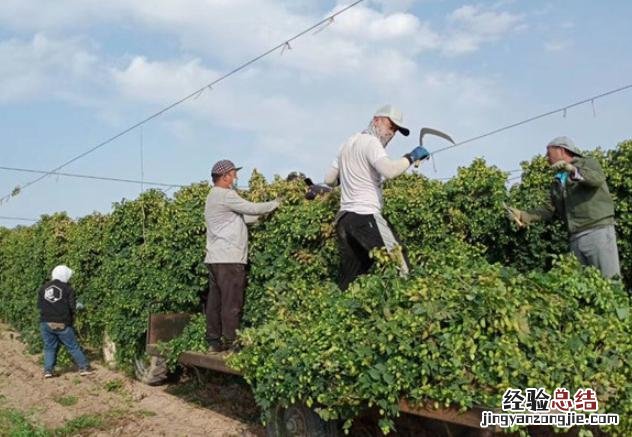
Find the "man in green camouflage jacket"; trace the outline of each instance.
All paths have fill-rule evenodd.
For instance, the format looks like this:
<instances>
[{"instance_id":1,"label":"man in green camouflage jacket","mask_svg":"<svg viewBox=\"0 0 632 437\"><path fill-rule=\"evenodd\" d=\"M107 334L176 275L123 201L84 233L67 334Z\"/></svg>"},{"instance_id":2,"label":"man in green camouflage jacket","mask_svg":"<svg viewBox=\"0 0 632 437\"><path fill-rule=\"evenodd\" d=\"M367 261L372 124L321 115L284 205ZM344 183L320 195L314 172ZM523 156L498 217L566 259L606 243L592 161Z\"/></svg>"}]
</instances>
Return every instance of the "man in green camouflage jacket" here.
<instances>
[{"instance_id":1,"label":"man in green camouflage jacket","mask_svg":"<svg viewBox=\"0 0 632 437\"><path fill-rule=\"evenodd\" d=\"M604 277L611 278L620 274L618 251L615 232L614 205L607 186L605 174L596 159L583 155L570 138L564 136L553 139L547 146L547 157L555 175L550 191L550 202L532 210L522 211L515 208L509 208L509 215L520 226L527 226L531 223L540 220L550 220L556 217L564 220L568 229L571 249L582 264L595 266L601 271Z\"/></svg>"}]
</instances>

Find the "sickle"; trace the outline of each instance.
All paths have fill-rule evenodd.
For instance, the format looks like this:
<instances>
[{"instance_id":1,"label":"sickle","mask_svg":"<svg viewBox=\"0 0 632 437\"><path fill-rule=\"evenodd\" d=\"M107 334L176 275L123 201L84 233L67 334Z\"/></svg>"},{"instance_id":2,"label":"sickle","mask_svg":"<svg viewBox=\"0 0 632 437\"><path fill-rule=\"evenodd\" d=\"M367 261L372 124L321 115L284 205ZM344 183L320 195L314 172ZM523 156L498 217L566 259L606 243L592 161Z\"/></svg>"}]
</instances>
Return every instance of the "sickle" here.
<instances>
[{"instance_id":1,"label":"sickle","mask_svg":"<svg viewBox=\"0 0 632 437\"><path fill-rule=\"evenodd\" d=\"M428 134L437 136L445 139L453 144L455 144L454 140L447 134L441 131L431 128L430 128L425 127L420 130L419 143L420 146L423 146L423 139L424 135Z\"/></svg>"},{"instance_id":2,"label":"sickle","mask_svg":"<svg viewBox=\"0 0 632 437\"><path fill-rule=\"evenodd\" d=\"M442 138L454 144L455 144L454 140L447 134L441 131L431 128L424 127L420 130L419 143L420 146L423 146L423 139L424 135L428 134L437 136ZM415 168L419 168L420 161L415 162Z\"/></svg>"}]
</instances>

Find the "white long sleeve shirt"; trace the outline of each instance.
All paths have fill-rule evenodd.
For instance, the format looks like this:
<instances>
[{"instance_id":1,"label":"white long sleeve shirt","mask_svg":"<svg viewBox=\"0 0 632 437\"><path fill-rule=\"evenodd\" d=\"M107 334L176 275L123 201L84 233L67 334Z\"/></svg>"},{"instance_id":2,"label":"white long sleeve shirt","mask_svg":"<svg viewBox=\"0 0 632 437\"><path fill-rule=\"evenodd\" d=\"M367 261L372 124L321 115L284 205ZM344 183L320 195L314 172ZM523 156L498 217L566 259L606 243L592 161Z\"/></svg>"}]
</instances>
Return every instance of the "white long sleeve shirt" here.
<instances>
[{"instance_id":1,"label":"white long sleeve shirt","mask_svg":"<svg viewBox=\"0 0 632 437\"><path fill-rule=\"evenodd\" d=\"M256 222L257 217L271 212L279 206L279 202L275 201L260 203L250 202L240 197L234 190L213 186L207 198L205 208L205 218L207 230L206 254L205 263L209 264L220 263L232 263L247 264L248 234L246 223Z\"/></svg>"},{"instance_id":2,"label":"white long sleeve shirt","mask_svg":"<svg viewBox=\"0 0 632 437\"><path fill-rule=\"evenodd\" d=\"M325 182L330 185L334 185L336 180L340 179L341 191L341 211L349 211L361 214L379 214L383 206L382 194L382 178L389 179L404 173L410 164L407 158L392 160L388 157L384 148L380 142L375 136L365 133L358 133L350 137L340 148L338 156L325 176Z\"/></svg>"}]
</instances>

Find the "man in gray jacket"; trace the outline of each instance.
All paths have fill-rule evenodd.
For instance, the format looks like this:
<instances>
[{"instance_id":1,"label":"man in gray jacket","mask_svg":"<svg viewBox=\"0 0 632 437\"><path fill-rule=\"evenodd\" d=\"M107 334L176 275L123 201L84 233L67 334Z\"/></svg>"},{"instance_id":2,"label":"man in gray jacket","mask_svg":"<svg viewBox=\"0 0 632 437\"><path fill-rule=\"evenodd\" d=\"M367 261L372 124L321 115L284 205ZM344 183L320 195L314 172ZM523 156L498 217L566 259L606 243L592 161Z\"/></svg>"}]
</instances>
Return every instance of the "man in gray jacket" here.
<instances>
[{"instance_id":1,"label":"man in gray jacket","mask_svg":"<svg viewBox=\"0 0 632 437\"><path fill-rule=\"evenodd\" d=\"M240 321L243 307L246 282L245 267L247 263L248 235L246 224L256 222L259 216L274 211L279 205L278 201L259 203L252 203L239 196L233 187L237 179L238 168L229 160L220 160L212 168L212 180L214 185L207 198L205 208L205 218L207 229L207 237L205 262L209 270L209 289L206 306L207 331L206 336L210 349L217 352L230 348L233 344Z\"/></svg>"}]
</instances>

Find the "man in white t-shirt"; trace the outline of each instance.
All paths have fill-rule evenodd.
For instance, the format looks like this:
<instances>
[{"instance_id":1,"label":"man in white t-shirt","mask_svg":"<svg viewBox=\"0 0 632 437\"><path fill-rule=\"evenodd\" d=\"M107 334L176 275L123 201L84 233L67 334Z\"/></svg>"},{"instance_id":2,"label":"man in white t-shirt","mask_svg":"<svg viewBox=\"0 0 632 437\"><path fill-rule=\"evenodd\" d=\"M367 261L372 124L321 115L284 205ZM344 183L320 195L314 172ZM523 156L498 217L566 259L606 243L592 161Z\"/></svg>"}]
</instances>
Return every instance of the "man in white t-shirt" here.
<instances>
[{"instance_id":1,"label":"man in white t-shirt","mask_svg":"<svg viewBox=\"0 0 632 437\"><path fill-rule=\"evenodd\" d=\"M387 156L385 148L397 131L405 136L409 136L409 129L404 126L402 112L390 105L386 105L377 111L367 129L350 137L340 148L338 154L325 178L325 182L332 186L341 184L341 208L336 217L336 228L341 248L342 262L342 270L339 285L342 290L346 290L350 283L358 276L367 272L373 263L368 254L374 247L385 247L390 251L400 244L381 214L382 202L382 180L396 177L405 172L413 163L427 158L429 154L425 148L419 146L401 158L393 160ZM408 267L402 255L401 260L401 272L406 275Z\"/></svg>"}]
</instances>

